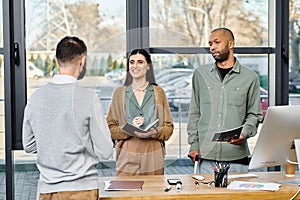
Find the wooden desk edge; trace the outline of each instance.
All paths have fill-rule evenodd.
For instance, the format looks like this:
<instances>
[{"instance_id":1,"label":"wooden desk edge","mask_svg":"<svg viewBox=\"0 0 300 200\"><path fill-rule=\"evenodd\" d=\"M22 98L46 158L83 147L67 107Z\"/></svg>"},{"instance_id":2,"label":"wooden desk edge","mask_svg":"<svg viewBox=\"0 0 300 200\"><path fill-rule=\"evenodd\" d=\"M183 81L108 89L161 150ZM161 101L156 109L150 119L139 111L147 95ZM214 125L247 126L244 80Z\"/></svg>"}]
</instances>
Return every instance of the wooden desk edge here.
<instances>
[{"instance_id":1,"label":"wooden desk edge","mask_svg":"<svg viewBox=\"0 0 300 200\"><path fill-rule=\"evenodd\" d=\"M289 199L298 191L299 185L282 184L279 191L259 191L237 190L230 190L226 188L221 188L209 187L203 184L197 187L194 183L195 181L192 177L193 174L175 174L173 175L147 176L110 177L105 177L99 178L100 194L100 199L119 199L134 200L141 199L145 200L156 199L160 200L163 199L186 199L184 200L200 198L214 199L219 196L223 199ZM143 190L139 191L104 191L104 181L108 181L111 180L144 180ZM283 172L251 172L251 174L257 174L258 178L245 178L231 179L228 181L236 180L256 182L276 182L283 180L294 179L292 178L287 178ZM180 178L183 184L181 192L176 190L174 185L169 192L164 192L165 187L168 185L167 180L169 178ZM213 174L202 174L205 178L206 181L213 180ZM295 178L300 180L300 175L297 174Z\"/></svg>"}]
</instances>

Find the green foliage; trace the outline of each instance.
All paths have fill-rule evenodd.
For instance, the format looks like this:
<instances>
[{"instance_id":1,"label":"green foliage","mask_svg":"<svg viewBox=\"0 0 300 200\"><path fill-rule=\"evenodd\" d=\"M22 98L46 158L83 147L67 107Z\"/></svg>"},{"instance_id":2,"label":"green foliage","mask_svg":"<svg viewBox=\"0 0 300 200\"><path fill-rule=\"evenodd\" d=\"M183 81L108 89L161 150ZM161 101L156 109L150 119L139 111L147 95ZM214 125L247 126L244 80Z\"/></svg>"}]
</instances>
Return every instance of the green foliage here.
<instances>
[{"instance_id":1,"label":"green foliage","mask_svg":"<svg viewBox=\"0 0 300 200\"><path fill-rule=\"evenodd\" d=\"M54 57L52 60L52 70L53 74L51 75L54 75L58 73L59 69L59 67Z\"/></svg>"},{"instance_id":2,"label":"green foliage","mask_svg":"<svg viewBox=\"0 0 300 200\"><path fill-rule=\"evenodd\" d=\"M265 89L268 90L268 75L260 75L259 78L260 82L260 86Z\"/></svg>"},{"instance_id":3,"label":"green foliage","mask_svg":"<svg viewBox=\"0 0 300 200\"><path fill-rule=\"evenodd\" d=\"M113 60L111 55L110 53L107 59L107 65L108 63L107 67L106 72L112 71L113 67Z\"/></svg>"},{"instance_id":4,"label":"green foliage","mask_svg":"<svg viewBox=\"0 0 300 200\"><path fill-rule=\"evenodd\" d=\"M112 69L115 70L119 68L118 62L115 60L113 62Z\"/></svg>"},{"instance_id":5,"label":"green foliage","mask_svg":"<svg viewBox=\"0 0 300 200\"><path fill-rule=\"evenodd\" d=\"M107 64L104 57L101 57L100 62L99 68L98 75L103 76L104 76L107 65Z\"/></svg>"},{"instance_id":6,"label":"green foliage","mask_svg":"<svg viewBox=\"0 0 300 200\"><path fill-rule=\"evenodd\" d=\"M31 54L29 61L33 63L34 63L35 60L33 54Z\"/></svg>"},{"instance_id":7,"label":"green foliage","mask_svg":"<svg viewBox=\"0 0 300 200\"><path fill-rule=\"evenodd\" d=\"M89 56L87 56L86 60L87 58L87 66L85 67L87 67L86 71L86 75L84 76L91 76L91 64L90 66L91 61Z\"/></svg>"},{"instance_id":8,"label":"green foliage","mask_svg":"<svg viewBox=\"0 0 300 200\"><path fill-rule=\"evenodd\" d=\"M98 68L98 61L97 57L94 57L94 58L91 65L91 76L97 76Z\"/></svg>"},{"instance_id":9,"label":"green foliage","mask_svg":"<svg viewBox=\"0 0 300 200\"><path fill-rule=\"evenodd\" d=\"M46 70L46 76L50 76L51 74L50 73L52 69L51 66L51 61L49 55L48 55L45 61L44 69Z\"/></svg>"},{"instance_id":10,"label":"green foliage","mask_svg":"<svg viewBox=\"0 0 300 200\"><path fill-rule=\"evenodd\" d=\"M39 53L37 56L37 57L34 62L35 66L38 67L38 68L43 70L46 75L46 69L44 68L43 61Z\"/></svg>"},{"instance_id":11,"label":"green foliage","mask_svg":"<svg viewBox=\"0 0 300 200\"><path fill-rule=\"evenodd\" d=\"M126 67L125 66L123 62L122 61L119 65L120 70L121 69Z\"/></svg>"}]
</instances>

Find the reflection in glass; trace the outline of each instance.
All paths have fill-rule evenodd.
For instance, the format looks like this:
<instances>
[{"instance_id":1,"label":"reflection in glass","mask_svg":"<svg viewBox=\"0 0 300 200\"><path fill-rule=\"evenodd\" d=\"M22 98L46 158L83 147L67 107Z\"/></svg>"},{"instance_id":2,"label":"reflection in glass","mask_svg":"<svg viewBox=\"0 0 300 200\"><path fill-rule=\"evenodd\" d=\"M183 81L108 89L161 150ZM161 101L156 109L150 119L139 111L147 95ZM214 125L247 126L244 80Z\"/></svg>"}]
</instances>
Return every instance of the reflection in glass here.
<instances>
[{"instance_id":1,"label":"reflection in glass","mask_svg":"<svg viewBox=\"0 0 300 200\"><path fill-rule=\"evenodd\" d=\"M176 0L172 1L164 0L152 0L150 3L150 30L150 46L156 47L177 46L208 46L208 35L213 28L218 27L228 27L233 31L236 37L236 46L268 46L268 1L227 1L223 0L217 1L198 1Z\"/></svg>"},{"instance_id":2,"label":"reflection in glass","mask_svg":"<svg viewBox=\"0 0 300 200\"><path fill-rule=\"evenodd\" d=\"M48 1L40 0L33 0L31 1L26 1L26 43L27 87L28 99L34 90L40 85L47 83L54 75L58 73L58 66L55 60L55 49L58 41L66 35L74 35L79 37L84 40L87 45L88 50L87 67L86 77L81 81L83 85L92 88L98 91L111 91L111 89L122 82L122 76L118 77L119 83L112 80L104 81L108 75L125 67L124 63L125 45L126 43L125 0L116 0L113 4L109 1L103 0L74 1L72 0L52 0ZM111 93L103 92L100 97L110 97Z\"/></svg>"},{"instance_id":3,"label":"reflection in glass","mask_svg":"<svg viewBox=\"0 0 300 200\"><path fill-rule=\"evenodd\" d=\"M122 67L122 63L118 59L121 54L125 52L126 37L125 24L125 1L121 0L117 0L114 4L104 0L89 1L57 0L46 1L42 0L34 0L32 1L26 1L26 44L27 60L31 62L38 68L44 72L44 78L49 78L58 73L58 67L54 57L54 52L58 41L66 35L74 35L84 40L87 45L88 50L87 71L87 76L103 76L107 72Z\"/></svg>"},{"instance_id":4,"label":"reflection in glass","mask_svg":"<svg viewBox=\"0 0 300 200\"><path fill-rule=\"evenodd\" d=\"M265 117L269 104L269 94L268 96L269 85L268 60L269 59L267 55L261 55L257 54L253 55L241 54L243 55L236 55L236 56L239 60L241 64L248 66L251 69L256 72L259 77L260 83L260 96L262 112L263 112L263 116Z\"/></svg>"},{"instance_id":5,"label":"reflection in glass","mask_svg":"<svg viewBox=\"0 0 300 200\"><path fill-rule=\"evenodd\" d=\"M50 81L53 76L58 73L58 66L55 59L55 48L59 40L66 35L73 35L83 39L88 48L87 71L85 78L80 81L83 86L96 90L100 97L106 99L102 101L105 109L108 109L109 103L108 97L110 98L113 90L116 86L121 84L122 79L117 81L106 78L105 74L120 68L125 68L124 59L126 40L126 33L125 0L114 0L114 2L103 0L89 0L85 1L63 0L33 0L29 1L25 1L26 49L27 96L29 100L31 95L36 89ZM36 158L30 154L25 154L22 150L16 154L16 159L26 159L33 160Z\"/></svg>"}]
</instances>

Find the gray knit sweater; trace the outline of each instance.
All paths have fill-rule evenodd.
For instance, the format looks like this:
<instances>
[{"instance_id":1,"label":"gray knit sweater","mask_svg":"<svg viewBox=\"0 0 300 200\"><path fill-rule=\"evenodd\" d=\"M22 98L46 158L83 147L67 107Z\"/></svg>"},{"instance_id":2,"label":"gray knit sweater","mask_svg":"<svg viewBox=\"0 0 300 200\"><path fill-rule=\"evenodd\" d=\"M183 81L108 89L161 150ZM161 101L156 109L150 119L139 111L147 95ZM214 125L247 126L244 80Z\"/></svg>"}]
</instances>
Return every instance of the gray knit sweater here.
<instances>
[{"instance_id":1,"label":"gray knit sweater","mask_svg":"<svg viewBox=\"0 0 300 200\"><path fill-rule=\"evenodd\" d=\"M25 152L30 153L37 153L37 166L40 172L40 179L39 181L40 193L49 193L63 191L89 190L98 188L97 179L98 175L96 166L100 159L108 159L112 154L112 142L100 101L95 93L78 85L76 81L58 84L51 82L40 88L33 93L25 108L23 127L23 144Z\"/></svg>"}]
</instances>

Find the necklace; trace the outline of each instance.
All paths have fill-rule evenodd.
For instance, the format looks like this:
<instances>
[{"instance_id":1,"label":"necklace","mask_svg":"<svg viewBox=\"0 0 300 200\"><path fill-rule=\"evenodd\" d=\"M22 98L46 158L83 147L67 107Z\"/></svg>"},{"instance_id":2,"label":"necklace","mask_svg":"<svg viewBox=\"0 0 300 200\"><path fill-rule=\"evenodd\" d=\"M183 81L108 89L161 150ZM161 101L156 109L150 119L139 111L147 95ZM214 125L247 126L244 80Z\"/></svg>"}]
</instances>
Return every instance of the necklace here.
<instances>
[{"instance_id":1,"label":"necklace","mask_svg":"<svg viewBox=\"0 0 300 200\"><path fill-rule=\"evenodd\" d=\"M131 86L134 91L145 92L148 85L148 82L146 82L146 85L142 87L138 88L133 87L133 85L131 85Z\"/></svg>"}]
</instances>

